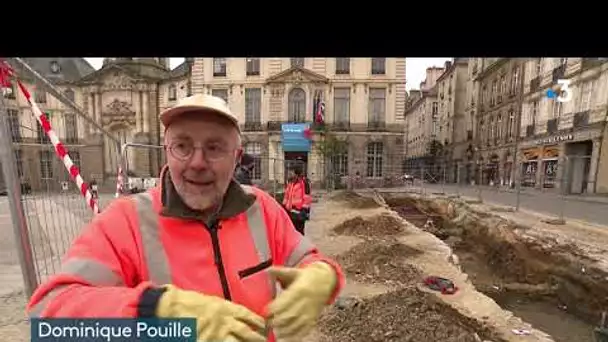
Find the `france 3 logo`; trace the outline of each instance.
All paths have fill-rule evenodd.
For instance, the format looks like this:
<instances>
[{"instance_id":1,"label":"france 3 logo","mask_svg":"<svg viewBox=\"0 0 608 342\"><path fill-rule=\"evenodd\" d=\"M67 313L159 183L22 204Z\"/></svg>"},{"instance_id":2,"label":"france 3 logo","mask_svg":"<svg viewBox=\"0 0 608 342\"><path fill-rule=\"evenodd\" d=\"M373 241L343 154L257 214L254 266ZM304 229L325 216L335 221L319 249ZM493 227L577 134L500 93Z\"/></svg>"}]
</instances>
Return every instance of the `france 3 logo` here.
<instances>
[{"instance_id":1,"label":"france 3 logo","mask_svg":"<svg viewBox=\"0 0 608 342\"><path fill-rule=\"evenodd\" d=\"M560 85L557 91L550 89L547 90L546 93L547 98L554 100L558 102L569 102L572 98L572 93L569 87L571 81L566 79L560 79L556 82Z\"/></svg>"}]
</instances>

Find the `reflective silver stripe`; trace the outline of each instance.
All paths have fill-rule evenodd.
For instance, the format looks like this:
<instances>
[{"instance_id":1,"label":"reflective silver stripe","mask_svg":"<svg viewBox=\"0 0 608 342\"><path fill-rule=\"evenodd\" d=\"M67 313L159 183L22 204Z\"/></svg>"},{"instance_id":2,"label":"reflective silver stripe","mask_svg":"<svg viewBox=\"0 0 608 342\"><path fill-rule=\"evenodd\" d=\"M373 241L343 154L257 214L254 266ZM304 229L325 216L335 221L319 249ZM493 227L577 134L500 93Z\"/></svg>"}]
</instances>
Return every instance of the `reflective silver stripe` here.
<instances>
[{"instance_id":1,"label":"reflective silver stripe","mask_svg":"<svg viewBox=\"0 0 608 342\"><path fill-rule=\"evenodd\" d=\"M152 198L149 192L145 192L134 195L139 224L139 228L141 236L145 261L148 271L150 281L158 285L162 285L171 283L171 278L166 253L160 239L160 233L158 219L158 215L155 211L152 204Z\"/></svg>"},{"instance_id":2,"label":"reflective silver stripe","mask_svg":"<svg viewBox=\"0 0 608 342\"><path fill-rule=\"evenodd\" d=\"M270 260L272 256L267 234L267 228L262 214L260 205L257 199L250 208L246 212L247 221L250 233L260 262ZM272 298L275 298L277 291L277 284L269 275L268 280L268 285L271 292ZM254 191L250 186L242 185L242 187L246 193L252 194Z\"/></svg>"},{"instance_id":3,"label":"reflective silver stripe","mask_svg":"<svg viewBox=\"0 0 608 342\"><path fill-rule=\"evenodd\" d=\"M265 222L262 216L259 203L257 200L247 211L246 213L249 229L252 236L253 241L258 254L259 259L261 262L269 260L272 257L268 240Z\"/></svg>"},{"instance_id":4,"label":"reflective silver stripe","mask_svg":"<svg viewBox=\"0 0 608 342\"><path fill-rule=\"evenodd\" d=\"M51 301L61 292L69 286L71 286L67 284L63 284L65 285L60 285L56 287L50 291L36 304L30 308L29 313L29 318L38 318Z\"/></svg>"},{"instance_id":5,"label":"reflective silver stripe","mask_svg":"<svg viewBox=\"0 0 608 342\"><path fill-rule=\"evenodd\" d=\"M84 280L92 286L125 286L124 282L121 276L102 263L92 259L76 258L70 258L62 264L59 274L68 275L73 275Z\"/></svg>"},{"instance_id":6,"label":"reflective silver stripe","mask_svg":"<svg viewBox=\"0 0 608 342\"><path fill-rule=\"evenodd\" d=\"M302 236L299 243L292 251L286 260L285 266L290 267L294 267L298 265L310 252L314 247L311 241L306 237Z\"/></svg>"}]
</instances>

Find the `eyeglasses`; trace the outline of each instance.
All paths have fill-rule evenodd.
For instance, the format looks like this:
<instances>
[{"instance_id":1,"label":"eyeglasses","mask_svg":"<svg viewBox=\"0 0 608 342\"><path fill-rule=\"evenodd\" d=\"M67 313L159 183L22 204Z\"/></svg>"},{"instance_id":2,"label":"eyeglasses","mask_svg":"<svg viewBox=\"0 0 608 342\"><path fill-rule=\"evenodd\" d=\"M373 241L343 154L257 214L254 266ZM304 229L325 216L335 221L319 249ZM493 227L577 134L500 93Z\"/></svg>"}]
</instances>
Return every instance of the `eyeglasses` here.
<instances>
[{"instance_id":1,"label":"eyeglasses","mask_svg":"<svg viewBox=\"0 0 608 342\"><path fill-rule=\"evenodd\" d=\"M224 144L218 143L203 144L202 146L196 146L192 141L184 140L177 140L179 141L174 141L166 145L168 152L175 158L182 161L189 160L194 154L195 150L200 149L203 151L203 158L207 161L211 162L223 159L234 153L237 150L234 148L230 148Z\"/></svg>"}]
</instances>

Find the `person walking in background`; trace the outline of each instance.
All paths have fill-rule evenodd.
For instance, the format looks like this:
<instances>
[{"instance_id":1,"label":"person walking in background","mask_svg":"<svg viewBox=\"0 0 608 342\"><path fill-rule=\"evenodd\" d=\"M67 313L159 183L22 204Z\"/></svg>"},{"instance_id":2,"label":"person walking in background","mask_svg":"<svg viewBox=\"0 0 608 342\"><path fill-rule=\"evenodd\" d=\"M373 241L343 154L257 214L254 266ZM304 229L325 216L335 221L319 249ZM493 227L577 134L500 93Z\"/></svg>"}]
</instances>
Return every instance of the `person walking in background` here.
<instances>
[{"instance_id":1,"label":"person walking in background","mask_svg":"<svg viewBox=\"0 0 608 342\"><path fill-rule=\"evenodd\" d=\"M297 164L291 167L289 171L289 178L284 191L283 205L289 214L295 228L299 232L303 235L305 234L305 227L306 221L310 219L310 207L312 203L310 184L307 178L303 174L302 166Z\"/></svg>"},{"instance_id":2,"label":"person walking in background","mask_svg":"<svg viewBox=\"0 0 608 342\"><path fill-rule=\"evenodd\" d=\"M253 185L251 175L253 171L254 163L254 159L250 154L244 153L239 164L235 172L235 180L241 184L246 185Z\"/></svg>"}]
</instances>

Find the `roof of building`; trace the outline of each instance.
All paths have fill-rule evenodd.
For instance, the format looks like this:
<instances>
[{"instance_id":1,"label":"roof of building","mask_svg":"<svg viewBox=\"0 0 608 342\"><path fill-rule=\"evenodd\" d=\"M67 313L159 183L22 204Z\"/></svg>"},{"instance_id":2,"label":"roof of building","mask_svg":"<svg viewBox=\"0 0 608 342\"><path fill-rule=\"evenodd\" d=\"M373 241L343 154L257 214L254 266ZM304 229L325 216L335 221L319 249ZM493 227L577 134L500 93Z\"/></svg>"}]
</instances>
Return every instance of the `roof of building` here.
<instances>
[{"instance_id":1,"label":"roof of building","mask_svg":"<svg viewBox=\"0 0 608 342\"><path fill-rule=\"evenodd\" d=\"M55 83L73 82L95 72L95 70L84 58L78 57L47 57L45 58L22 58L23 61L49 81ZM30 78L30 75L20 75L20 77ZM16 67L16 71L22 68Z\"/></svg>"}]
</instances>

